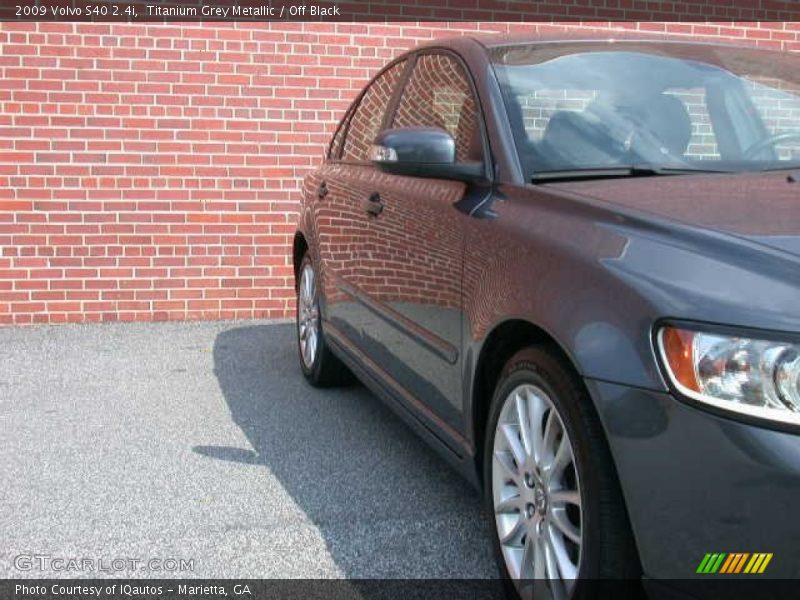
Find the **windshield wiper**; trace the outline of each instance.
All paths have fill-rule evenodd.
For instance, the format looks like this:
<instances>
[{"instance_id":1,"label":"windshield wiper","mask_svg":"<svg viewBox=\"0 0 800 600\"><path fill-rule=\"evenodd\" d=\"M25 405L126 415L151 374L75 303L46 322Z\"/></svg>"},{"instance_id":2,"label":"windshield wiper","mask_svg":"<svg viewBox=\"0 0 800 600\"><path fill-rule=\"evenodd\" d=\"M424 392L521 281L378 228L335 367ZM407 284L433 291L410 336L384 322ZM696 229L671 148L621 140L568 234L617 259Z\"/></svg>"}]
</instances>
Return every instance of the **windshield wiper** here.
<instances>
[{"instance_id":1,"label":"windshield wiper","mask_svg":"<svg viewBox=\"0 0 800 600\"><path fill-rule=\"evenodd\" d=\"M666 167L646 165L629 165L625 166L580 168L563 170L545 171L533 174L532 183L589 179L618 178L631 177L678 175L709 173L729 173L733 171L716 170L696 168Z\"/></svg>"}]
</instances>

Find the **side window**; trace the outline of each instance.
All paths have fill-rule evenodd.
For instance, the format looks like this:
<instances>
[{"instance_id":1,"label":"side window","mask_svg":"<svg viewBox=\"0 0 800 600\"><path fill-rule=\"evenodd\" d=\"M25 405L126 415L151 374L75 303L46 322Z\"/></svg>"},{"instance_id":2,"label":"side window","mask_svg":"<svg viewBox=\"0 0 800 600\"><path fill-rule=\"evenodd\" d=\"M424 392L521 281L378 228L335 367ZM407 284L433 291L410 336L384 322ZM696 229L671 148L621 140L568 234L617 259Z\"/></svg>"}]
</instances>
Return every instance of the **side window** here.
<instances>
[{"instance_id":1,"label":"side window","mask_svg":"<svg viewBox=\"0 0 800 600\"><path fill-rule=\"evenodd\" d=\"M364 94L358 106L352 114L344 143L342 158L346 160L364 161L368 159L368 151L379 133L386 109L403 73L405 61L398 63L386 71L373 82Z\"/></svg>"},{"instance_id":2,"label":"side window","mask_svg":"<svg viewBox=\"0 0 800 600\"><path fill-rule=\"evenodd\" d=\"M442 129L451 134L456 142L456 157L458 161L483 160L483 146L476 100L463 68L456 59L446 54L423 54L418 58L412 75L405 88L391 127L434 127Z\"/></svg>"}]
</instances>

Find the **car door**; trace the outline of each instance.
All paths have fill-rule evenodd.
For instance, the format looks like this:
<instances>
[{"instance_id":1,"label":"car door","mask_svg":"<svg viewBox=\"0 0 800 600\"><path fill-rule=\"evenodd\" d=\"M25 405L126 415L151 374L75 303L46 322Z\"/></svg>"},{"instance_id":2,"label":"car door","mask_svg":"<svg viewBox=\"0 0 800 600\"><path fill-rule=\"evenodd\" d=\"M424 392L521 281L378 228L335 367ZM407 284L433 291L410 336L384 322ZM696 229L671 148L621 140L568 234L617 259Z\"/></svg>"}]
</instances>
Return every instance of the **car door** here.
<instances>
[{"instance_id":1,"label":"car door","mask_svg":"<svg viewBox=\"0 0 800 600\"><path fill-rule=\"evenodd\" d=\"M462 391L462 277L465 224L469 217L455 206L469 190L464 182L392 175L372 167L362 172L354 188L366 216L366 241L360 250L357 268L360 300L368 309L364 316L364 343L369 356L384 372L384 376L401 387L406 400L435 423L438 430L449 434L458 443L465 428ZM417 56L393 115L386 123L391 127L437 127L445 130L455 137L458 160L482 160L484 143L477 101L465 68L455 54L427 50Z\"/></svg>"},{"instance_id":2,"label":"car door","mask_svg":"<svg viewBox=\"0 0 800 600\"><path fill-rule=\"evenodd\" d=\"M358 347L362 347L363 325L365 308L357 300L353 290L358 288L359 265L367 242L367 220L357 195L354 191L366 170L371 170L368 154L372 142L381 129L392 97L397 90L408 61L404 59L389 66L372 81L354 103L333 139L328 157L323 166L306 181L306 197L313 197L315 233L319 257L320 280L324 291L322 313L326 328L335 338L337 334Z\"/></svg>"}]
</instances>

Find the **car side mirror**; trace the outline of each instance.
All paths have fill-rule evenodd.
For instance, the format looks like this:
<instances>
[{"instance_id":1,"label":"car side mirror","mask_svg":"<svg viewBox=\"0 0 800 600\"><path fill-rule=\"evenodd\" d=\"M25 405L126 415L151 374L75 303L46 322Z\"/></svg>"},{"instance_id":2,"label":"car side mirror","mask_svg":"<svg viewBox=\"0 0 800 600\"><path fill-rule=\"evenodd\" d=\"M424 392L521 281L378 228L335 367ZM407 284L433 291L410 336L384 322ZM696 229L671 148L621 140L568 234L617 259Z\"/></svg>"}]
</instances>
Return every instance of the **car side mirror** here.
<instances>
[{"instance_id":1,"label":"car side mirror","mask_svg":"<svg viewBox=\"0 0 800 600\"><path fill-rule=\"evenodd\" d=\"M449 133L437 128L415 128L388 129L379 134L370 150L370 160L383 172L396 175L455 180L473 182L485 179L485 165L481 162L456 162L456 150L455 141Z\"/></svg>"}]
</instances>

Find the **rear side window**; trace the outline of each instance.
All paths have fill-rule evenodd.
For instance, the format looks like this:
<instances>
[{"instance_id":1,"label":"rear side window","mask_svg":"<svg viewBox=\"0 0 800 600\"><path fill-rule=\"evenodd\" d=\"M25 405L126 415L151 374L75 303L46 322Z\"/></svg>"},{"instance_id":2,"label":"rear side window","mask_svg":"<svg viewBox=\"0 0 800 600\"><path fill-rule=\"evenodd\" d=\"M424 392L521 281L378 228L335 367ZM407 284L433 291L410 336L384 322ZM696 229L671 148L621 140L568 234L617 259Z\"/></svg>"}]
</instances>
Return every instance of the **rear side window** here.
<instances>
[{"instance_id":1,"label":"rear side window","mask_svg":"<svg viewBox=\"0 0 800 600\"><path fill-rule=\"evenodd\" d=\"M452 135L456 142L456 157L458 161L481 160L483 153L482 139L480 129L477 103L465 72L458 60L447 54L425 54L418 57L413 73L406 86L396 112L392 127L431 127L443 129Z\"/></svg>"},{"instance_id":2,"label":"rear side window","mask_svg":"<svg viewBox=\"0 0 800 600\"><path fill-rule=\"evenodd\" d=\"M367 161L369 149L380 132L382 122L389 102L402 76L406 61L401 61L380 75L370 86L364 94L358 106L352 114L343 147L342 159L354 161Z\"/></svg>"}]
</instances>

